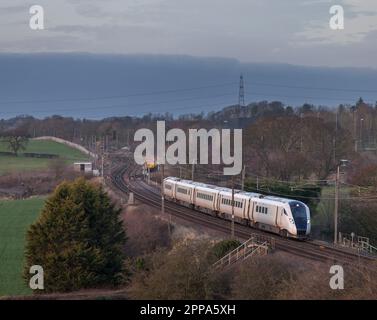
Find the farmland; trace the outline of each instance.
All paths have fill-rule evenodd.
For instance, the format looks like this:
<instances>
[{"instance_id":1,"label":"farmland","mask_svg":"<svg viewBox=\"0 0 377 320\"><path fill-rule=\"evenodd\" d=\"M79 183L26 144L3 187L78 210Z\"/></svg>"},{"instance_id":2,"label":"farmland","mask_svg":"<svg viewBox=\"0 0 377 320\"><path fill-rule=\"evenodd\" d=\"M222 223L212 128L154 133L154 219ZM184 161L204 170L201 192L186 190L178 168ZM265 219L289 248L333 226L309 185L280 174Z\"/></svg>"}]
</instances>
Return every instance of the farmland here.
<instances>
[{"instance_id":1,"label":"farmland","mask_svg":"<svg viewBox=\"0 0 377 320\"><path fill-rule=\"evenodd\" d=\"M25 200L4 201L0 201L0 296L7 295L23 295L30 294L31 290L27 288L22 278L22 273L24 254L25 238L26 230L37 218L44 202L44 198L39 197Z\"/></svg>"},{"instance_id":2,"label":"farmland","mask_svg":"<svg viewBox=\"0 0 377 320\"><path fill-rule=\"evenodd\" d=\"M12 172L19 172L37 170L42 170L47 168L53 160L42 158L29 158L23 156L23 152L32 153L52 154L57 155L67 163L67 165L71 164L76 161L84 161L88 159L86 155L79 151L63 144L51 141L44 141L30 140L25 150L21 152L19 156L0 155L0 175ZM0 142L0 152L9 152L5 143Z\"/></svg>"}]
</instances>

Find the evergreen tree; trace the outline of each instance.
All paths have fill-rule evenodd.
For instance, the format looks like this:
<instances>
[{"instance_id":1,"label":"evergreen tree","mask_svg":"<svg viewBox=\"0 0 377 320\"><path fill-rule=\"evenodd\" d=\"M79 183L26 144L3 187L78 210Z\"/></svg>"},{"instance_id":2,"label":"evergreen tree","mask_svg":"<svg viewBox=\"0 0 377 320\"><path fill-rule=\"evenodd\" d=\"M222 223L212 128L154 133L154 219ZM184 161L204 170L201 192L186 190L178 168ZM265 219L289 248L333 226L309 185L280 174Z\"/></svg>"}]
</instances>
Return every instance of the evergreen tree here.
<instances>
[{"instance_id":1,"label":"evergreen tree","mask_svg":"<svg viewBox=\"0 0 377 320\"><path fill-rule=\"evenodd\" d=\"M71 183L65 182L58 186L55 191L46 202L38 221L31 226L27 233L26 262L24 273L25 279L30 279L29 268L33 265L39 265L43 267L45 292L66 292L90 287L113 286L120 284L123 279L124 272L123 265L126 236L122 223L119 217L121 210L116 208L101 186L90 183L81 178Z\"/></svg>"}]
</instances>

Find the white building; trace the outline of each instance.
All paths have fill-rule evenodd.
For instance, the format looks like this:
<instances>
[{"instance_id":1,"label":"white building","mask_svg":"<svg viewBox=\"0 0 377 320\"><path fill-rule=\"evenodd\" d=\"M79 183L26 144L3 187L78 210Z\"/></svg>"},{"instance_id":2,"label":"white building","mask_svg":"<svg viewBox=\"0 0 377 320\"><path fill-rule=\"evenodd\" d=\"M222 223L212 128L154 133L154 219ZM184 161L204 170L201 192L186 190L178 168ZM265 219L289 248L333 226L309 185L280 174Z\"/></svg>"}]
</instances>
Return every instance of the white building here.
<instances>
[{"instance_id":1,"label":"white building","mask_svg":"<svg viewBox=\"0 0 377 320\"><path fill-rule=\"evenodd\" d=\"M93 172L93 163L91 162L75 162L74 165L74 169L75 171L84 173L88 173L92 174Z\"/></svg>"}]
</instances>

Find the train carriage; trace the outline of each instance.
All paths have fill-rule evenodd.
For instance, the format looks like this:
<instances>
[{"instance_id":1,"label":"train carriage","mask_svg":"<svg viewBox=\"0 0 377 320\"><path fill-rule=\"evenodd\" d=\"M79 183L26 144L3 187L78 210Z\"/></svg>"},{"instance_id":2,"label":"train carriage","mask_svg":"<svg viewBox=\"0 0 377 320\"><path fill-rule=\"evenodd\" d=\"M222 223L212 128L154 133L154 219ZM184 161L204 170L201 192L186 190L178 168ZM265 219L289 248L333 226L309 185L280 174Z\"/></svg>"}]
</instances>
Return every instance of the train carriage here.
<instances>
[{"instance_id":1,"label":"train carriage","mask_svg":"<svg viewBox=\"0 0 377 320\"><path fill-rule=\"evenodd\" d=\"M195 203L193 201L195 185L190 181L182 180L180 180L175 183L175 199L179 201L184 202L187 204L191 204Z\"/></svg>"},{"instance_id":2,"label":"train carriage","mask_svg":"<svg viewBox=\"0 0 377 320\"><path fill-rule=\"evenodd\" d=\"M248 219L247 214L249 206L250 198L241 193L235 192L234 199L234 216L240 221ZM228 215L232 215L232 189L224 189L219 193L218 207L220 213Z\"/></svg>"},{"instance_id":3,"label":"train carriage","mask_svg":"<svg viewBox=\"0 0 377 320\"><path fill-rule=\"evenodd\" d=\"M164 187L164 196L170 199L174 199L175 197L176 182L180 180L178 178L170 177L163 180L165 181L163 183Z\"/></svg>"},{"instance_id":4,"label":"train carriage","mask_svg":"<svg viewBox=\"0 0 377 320\"><path fill-rule=\"evenodd\" d=\"M219 190L211 186L200 184L196 184L194 194L194 202L195 206L213 211L217 211L216 204L218 200Z\"/></svg>"},{"instance_id":5,"label":"train carriage","mask_svg":"<svg viewBox=\"0 0 377 320\"><path fill-rule=\"evenodd\" d=\"M281 206L279 207L280 202L273 201L258 197L260 198L254 198L251 200L252 204L249 214L251 216L251 220L253 224L262 229L270 231L280 233L280 220Z\"/></svg>"},{"instance_id":6,"label":"train carriage","mask_svg":"<svg viewBox=\"0 0 377 320\"><path fill-rule=\"evenodd\" d=\"M304 239L309 235L311 230L310 219L310 211L307 205L299 201L291 199L269 196L265 196L255 193L244 192L239 190L235 190L234 199L234 215L236 221L261 229L279 234L283 236ZM198 182L172 177L164 179L164 185L163 192L166 197L183 205L194 207L199 210L207 213L219 215L227 219L231 219L232 213L232 190L228 188L223 188Z\"/></svg>"}]
</instances>

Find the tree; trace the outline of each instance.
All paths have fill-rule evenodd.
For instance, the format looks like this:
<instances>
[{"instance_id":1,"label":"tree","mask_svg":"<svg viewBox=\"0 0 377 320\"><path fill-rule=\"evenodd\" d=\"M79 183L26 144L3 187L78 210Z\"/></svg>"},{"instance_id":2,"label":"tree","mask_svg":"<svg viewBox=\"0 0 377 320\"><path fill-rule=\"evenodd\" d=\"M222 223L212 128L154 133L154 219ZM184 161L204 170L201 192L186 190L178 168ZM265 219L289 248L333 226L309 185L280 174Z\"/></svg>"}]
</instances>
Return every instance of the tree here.
<instances>
[{"instance_id":1,"label":"tree","mask_svg":"<svg viewBox=\"0 0 377 320\"><path fill-rule=\"evenodd\" d=\"M114 286L120 284L124 278L124 248L126 237L122 223L119 218L120 210L116 208L101 186L87 182L82 177L71 183L65 182L58 186L53 194L46 202L38 221L31 226L27 234L26 257L26 264L24 272L25 279L30 279L29 268L33 265L41 265L44 270L44 276L45 292L66 292L85 288L103 286Z\"/></svg>"},{"instance_id":2,"label":"tree","mask_svg":"<svg viewBox=\"0 0 377 320\"><path fill-rule=\"evenodd\" d=\"M21 132L17 130L16 131L8 132L5 135L2 139L7 145L7 148L12 151L15 155L16 156L18 156L18 152L22 150L25 150L28 143L28 137Z\"/></svg>"},{"instance_id":3,"label":"tree","mask_svg":"<svg viewBox=\"0 0 377 320\"><path fill-rule=\"evenodd\" d=\"M353 232L360 236L368 237L374 246L377 242L377 237L376 233L377 227L377 214L376 216L377 205L375 200L368 200L360 198L361 199L345 199L340 202L340 223L341 229L343 233L351 234Z\"/></svg>"}]
</instances>

